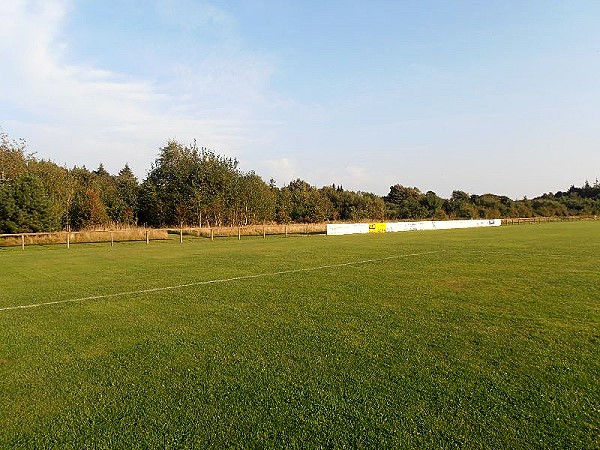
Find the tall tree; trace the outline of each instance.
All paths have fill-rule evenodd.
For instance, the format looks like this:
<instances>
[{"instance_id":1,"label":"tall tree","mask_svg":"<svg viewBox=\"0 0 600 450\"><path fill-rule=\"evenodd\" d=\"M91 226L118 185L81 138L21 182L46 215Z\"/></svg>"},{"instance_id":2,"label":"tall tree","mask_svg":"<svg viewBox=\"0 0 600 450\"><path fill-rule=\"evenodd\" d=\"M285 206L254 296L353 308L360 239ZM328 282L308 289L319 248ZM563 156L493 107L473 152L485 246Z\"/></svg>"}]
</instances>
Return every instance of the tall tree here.
<instances>
[{"instance_id":1,"label":"tall tree","mask_svg":"<svg viewBox=\"0 0 600 450\"><path fill-rule=\"evenodd\" d=\"M0 180L10 180L24 174L28 171L28 165L30 161L34 160L32 153L26 153L26 145L25 141L15 141L10 139L6 133L0 132Z\"/></svg>"},{"instance_id":2,"label":"tall tree","mask_svg":"<svg viewBox=\"0 0 600 450\"><path fill-rule=\"evenodd\" d=\"M19 232L35 232L56 230L59 226L59 222L51 213L51 204L42 183L39 178L31 174L25 174L7 183L3 183L0 192L0 210L1 216L0 225L4 232L14 233Z\"/></svg>"},{"instance_id":3,"label":"tall tree","mask_svg":"<svg viewBox=\"0 0 600 450\"><path fill-rule=\"evenodd\" d=\"M238 164L237 160L220 156L205 148L199 150L195 143L190 146L184 146L176 141L170 141L160 151L147 178L142 185L140 193L140 215L151 224L157 220L163 225L198 224L221 225L235 222L236 182L240 175L237 169ZM152 211L143 209L151 207Z\"/></svg>"},{"instance_id":4,"label":"tall tree","mask_svg":"<svg viewBox=\"0 0 600 450\"><path fill-rule=\"evenodd\" d=\"M75 188L69 211L69 223L71 227L77 229L95 227L103 225L108 225L110 218L101 197L101 190L103 183L99 181L96 174L87 170L85 167L81 168L74 167L71 171Z\"/></svg>"},{"instance_id":5,"label":"tall tree","mask_svg":"<svg viewBox=\"0 0 600 450\"><path fill-rule=\"evenodd\" d=\"M238 183L236 187L239 209L238 223L247 224L269 222L275 219L277 196L274 188L268 185L257 175L252 171L238 178Z\"/></svg>"},{"instance_id":6,"label":"tall tree","mask_svg":"<svg viewBox=\"0 0 600 450\"><path fill-rule=\"evenodd\" d=\"M119 172L116 178L116 186L118 196L122 203L122 209L120 213L120 222L126 224L134 224L137 220L137 213L139 189L139 185L137 179L128 164L126 164Z\"/></svg>"},{"instance_id":7,"label":"tall tree","mask_svg":"<svg viewBox=\"0 0 600 450\"><path fill-rule=\"evenodd\" d=\"M397 184L390 187L390 192L385 198L385 200L388 205L388 217L392 218L407 219L412 219L427 217L427 211L421 204L421 202L423 195L419 189L415 187L405 187L400 184Z\"/></svg>"}]
</instances>

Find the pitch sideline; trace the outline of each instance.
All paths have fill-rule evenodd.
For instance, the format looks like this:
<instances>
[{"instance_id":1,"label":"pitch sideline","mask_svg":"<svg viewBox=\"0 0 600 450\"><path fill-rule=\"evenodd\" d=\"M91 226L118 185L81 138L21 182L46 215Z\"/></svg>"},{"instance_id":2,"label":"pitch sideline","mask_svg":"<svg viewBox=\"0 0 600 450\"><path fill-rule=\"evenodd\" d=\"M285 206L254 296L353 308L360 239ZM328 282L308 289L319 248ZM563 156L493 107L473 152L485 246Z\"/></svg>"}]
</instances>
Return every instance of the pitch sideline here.
<instances>
[{"instance_id":1,"label":"pitch sideline","mask_svg":"<svg viewBox=\"0 0 600 450\"><path fill-rule=\"evenodd\" d=\"M199 286L211 284L223 283L281 275L314 271L333 268L359 265L376 262L380 262L388 260L427 255L446 252L446 250L431 251L390 256L382 258L369 259L358 261L334 264L305 268L262 273L257 274L218 279L201 281L176 285L152 288L133 291L129 291L84 297L73 299L69 299L4 307L0 308L0 312L12 310L25 309L69 303L73 303L104 299L122 296L143 294L177 289L195 286Z\"/></svg>"}]
</instances>

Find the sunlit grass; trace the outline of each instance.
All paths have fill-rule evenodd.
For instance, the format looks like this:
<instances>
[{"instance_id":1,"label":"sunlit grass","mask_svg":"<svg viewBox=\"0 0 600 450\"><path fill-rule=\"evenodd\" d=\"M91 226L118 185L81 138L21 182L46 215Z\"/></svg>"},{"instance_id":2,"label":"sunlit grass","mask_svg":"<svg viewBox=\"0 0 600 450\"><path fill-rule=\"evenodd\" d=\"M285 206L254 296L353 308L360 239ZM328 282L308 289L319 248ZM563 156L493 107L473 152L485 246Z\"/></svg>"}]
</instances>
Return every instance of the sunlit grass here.
<instances>
[{"instance_id":1,"label":"sunlit grass","mask_svg":"<svg viewBox=\"0 0 600 450\"><path fill-rule=\"evenodd\" d=\"M168 242L102 244L0 249L0 308L264 274L254 278L0 312L0 448L169 448L204 447L356 448L599 448L600 401L599 222L580 222L480 229L337 237L307 236L209 240L174 237ZM329 268L275 274L320 266Z\"/></svg>"}]
</instances>

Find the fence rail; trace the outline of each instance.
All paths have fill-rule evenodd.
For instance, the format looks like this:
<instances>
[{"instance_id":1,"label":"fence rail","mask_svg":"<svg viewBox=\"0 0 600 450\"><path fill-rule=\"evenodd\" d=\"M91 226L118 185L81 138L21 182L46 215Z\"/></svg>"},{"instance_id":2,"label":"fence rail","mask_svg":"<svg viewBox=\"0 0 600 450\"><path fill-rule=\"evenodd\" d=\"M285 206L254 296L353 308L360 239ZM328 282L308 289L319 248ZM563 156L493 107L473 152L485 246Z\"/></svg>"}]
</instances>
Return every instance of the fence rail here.
<instances>
[{"instance_id":1,"label":"fence rail","mask_svg":"<svg viewBox=\"0 0 600 450\"><path fill-rule=\"evenodd\" d=\"M554 217L538 217L516 218L505 218L501 219L502 225L511 225L530 224L550 222L566 222L586 220L597 220L596 216L556 216Z\"/></svg>"},{"instance_id":2,"label":"fence rail","mask_svg":"<svg viewBox=\"0 0 600 450\"><path fill-rule=\"evenodd\" d=\"M218 237L236 237L239 239L243 236L261 236L265 237L268 235L299 235L322 234L326 233L326 223L314 224L302 223L300 224L262 224L226 227L227 226L215 227L187 227L176 229L169 229L170 233L179 232L184 235L188 235L198 237L204 237L214 239Z\"/></svg>"},{"instance_id":3,"label":"fence rail","mask_svg":"<svg viewBox=\"0 0 600 450\"><path fill-rule=\"evenodd\" d=\"M270 235L304 235L327 234L327 223L313 224L303 223L301 224L267 224L221 227L176 227L158 229L150 228L141 228L98 230L66 231L31 233L0 234L0 247L19 246L23 249L30 245L66 245L68 249L72 243L91 243L110 242L111 246L116 242L145 241L147 245L154 240L164 240L169 239L169 235L179 235L179 241L183 243L184 237L198 237L207 238L212 240L223 237L240 239L244 236L261 236L265 238ZM569 216L561 217L501 218L502 225L513 225L586 220L596 220L598 217Z\"/></svg>"},{"instance_id":4,"label":"fence rail","mask_svg":"<svg viewBox=\"0 0 600 450\"><path fill-rule=\"evenodd\" d=\"M185 237L201 237L213 240L217 238L230 237L254 236L283 235L299 235L326 234L326 224L265 224L263 225L254 225L227 227L189 227L156 229L152 228L140 228L105 230L63 231L53 232L0 234L0 247L17 246L25 247L31 245L47 245L51 244L66 245L68 249L72 243L91 243L110 242L111 246L116 242L137 241L145 241L148 245L151 240L164 240L169 239L169 235L177 234L181 243Z\"/></svg>"},{"instance_id":5,"label":"fence rail","mask_svg":"<svg viewBox=\"0 0 600 450\"><path fill-rule=\"evenodd\" d=\"M32 233L0 234L0 246L21 246L23 250L26 245L43 245L60 244L65 245L69 248L71 244L80 243L89 243L110 242L111 246L116 242L135 241L144 241L167 239L168 235L167 230L136 228L134 229L100 230L67 231Z\"/></svg>"}]
</instances>

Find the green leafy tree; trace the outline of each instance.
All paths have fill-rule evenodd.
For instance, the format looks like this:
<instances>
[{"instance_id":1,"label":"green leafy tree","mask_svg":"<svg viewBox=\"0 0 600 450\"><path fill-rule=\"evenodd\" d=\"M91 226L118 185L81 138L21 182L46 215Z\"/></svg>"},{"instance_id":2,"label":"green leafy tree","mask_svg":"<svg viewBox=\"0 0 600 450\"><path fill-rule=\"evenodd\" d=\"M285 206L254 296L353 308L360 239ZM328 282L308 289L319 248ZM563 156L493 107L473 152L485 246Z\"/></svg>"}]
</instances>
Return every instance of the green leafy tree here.
<instances>
[{"instance_id":1,"label":"green leafy tree","mask_svg":"<svg viewBox=\"0 0 600 450\"><path fill-rule=\"evenodd\" d=\"M24 140L18 141L11 140L6 133L0 132L0 180L9 180L14 179L28 172L28 163L34 160L33 155L34 154L26 153L26 144Z\"/></svg>"},{"instance_id":2,"label":"green leafy tree","mask_svg":"<svg viewBox=\"0 0 600 450\"><path fill-rule=\"evenodd\" d=\"M445 204L447 214L452 218L459 219L473 219L478 217L479 215L476 209L472 203L469 194L463 191L454 190L451 197Z\"/></svg>"},{"instance_id":3,"label":"green leafy tree","mask_svg":"<svg viewBox=\"0 0 600 450\"><path fill-rule=\"evenodd\" d=\"M160 226L166 223L166 217L158 186L149 180L145 180L141 185L138 194L138 208L139 224L146 226Z\"/></svg>"},{"instance_id":4,"label":"green leafy tree","mask_svg":"<svg viewBox=\"0 0 600 450\"><path fill-rule=\"evenodd\" d=\"M427 210L423 207L421 203L423 195L419 189L415 187L405 187L400 184L397 184L390 187L390 192L385 198L385 200L388 205L387 215L391 218L406 219L415 219L422 218L427 216Z\"/></svg>"},{"instance_id":5,"label":"green leafy tree","mask_svg":"<svg viewBox=\"0 0 600 450\"><path fill-rule=\"evenodd\" d=\"M568 215L568 210L566 206L562 203L558 201L549 199L537 198L532 201L532 207L534 215L547 217L566 216Z\"/></svg>"},{"instance_id":6,"label":"green leafy tree","mask_svg":"<svg viewBox=\"0 0 600 450\"><path fill-rule=\"evenodd\" d=\"M289 216L293 222L308 222L315 223L325 221L329 216L333 207L330 200L324 195L305 181L300 179L296 179L282 189L288 191L290 208L289 212Z\"/></svg>"},{"instance_id":7,"label":"green leafy tree","mask_svg":"<svg viewBox=\"0 0 600 450\"><path fill-rule=\"evenodd\" d=\"M107 212L101 197L103 183L99 181L96 174L87 170L86 168L76 168L71 169L71 174L73 178L74 188L73 198L70 203L69 216L69 222L71 227L75 229L88 228L109 224L111 220Z\"/></svg>"},{"instance_id":8,"label":"green leafy tree","mask_svg":"<svg viewBox=\"0 0 600 450\"><path fill-rule=\"evenodd\" d=\"M18 220L18 207L13 194L12 187L7 181L3 182L0 182L0 233L15 233L20 232Z\"/></svg>"},{"instance_id":9,"label":"green leafy tree","mask_svg":"<svg viewBox=\"0 0 600 450\"><path fill-rule=\"evenodd\" d=\"M24 174L3 186L0 200L3 203L1 208L3 220L3 227L5 231L13 233L18 232L37 232L57 229L59 225L58 221L53 221L53 215L50 213L51 205L43 185L39 178L31 174Z\"/></svg>"},{"instance_id":10,"label":"green leafy tree","mask_svg":"<svg viewBox=\"0 0 600 450\"><path fill-rule=\"evenodd\" d=\"M276 219L278 223L284 223L286 224L292 222L291 212L293 207L291 190L285 187L278 190L277 194L276 213Z\"/></svg>"},{"instance_id":11,"label":"green leafy tree","mask_svg":"<svg viewBox=\"0 0 600 450\"><path fill-rule=\"evenodd\" d=\"M50 205L50 209L48 213L51 217L51 223L58 223L60 228L66 228L68 225L68 213L71 201L74 194L74 181L68 169L60 166L50 161L41 160L29 162L29 172L37 176L44 186Z\"/></svg>"},{"instance_id":12,"label":"green leafy tree","mask_svg":"<svg viewBox=\"0 0 600 450\"><path fill-rule=\"evenodd\" d=\"M443 220L447 218L447 214L443 209L444 203L444 199L438 196L435 192L431 191L427 191L425 195L420 198L420 203L427 217L433 220Z\"/></svg>"},{"instance_id":13,"label":"green leafy tree","mask_svg":"<svg viewBox=\"0 0 600 450\"><path fill-rule=\"evenodd\" d=\"M119 215L119 221L122 223L127 225L136 223L137 219L137 214L139 190L139 185L137 179L127 163L120 171L115 180L118 198L120 199L122 208Z\"/></svg>"},{"instance_id":14,"label":"green leafy tree","mask_svg":"<svg viewBox=\"0 0 600 450\"><path fill-rule=\"evenodd\" d=\"M257 175L253 172L250 172L238 178L238 184L236 187L239 208L238 223L247 224L266 222L274 221L275 217L277 202L277 195L274 188L268 185Z\"/></svg>"},{"instance_id":15,"label":"green leafy tree","mask_svg":"<svg viewBox=\"0 0 600 450\"><path fill-rule=\"evenodd\" d=\"M502 204L499 197L495 195L491 194L486 194L482 195L471 195L471 202L474 206L477 211L479 218L484 218L489 219L498 218L502 216L501 210L502 208Z\"/></svg>"},{"instance_id":16,"label":"green leafy tree","mask_svg":"<svg viewBox=\"0 0 600 450\"><path fill-rule=\"evenodd\" d=\"M139 213L143 222L165 225L193 224L220 225L236 222L236 187L240 174L237 168L237 160L220 156L205 148L199 150L195 143L190 146L184 146L176 141L170 141L161 150L140 190Z\"/></svg>"}]
</instances>

